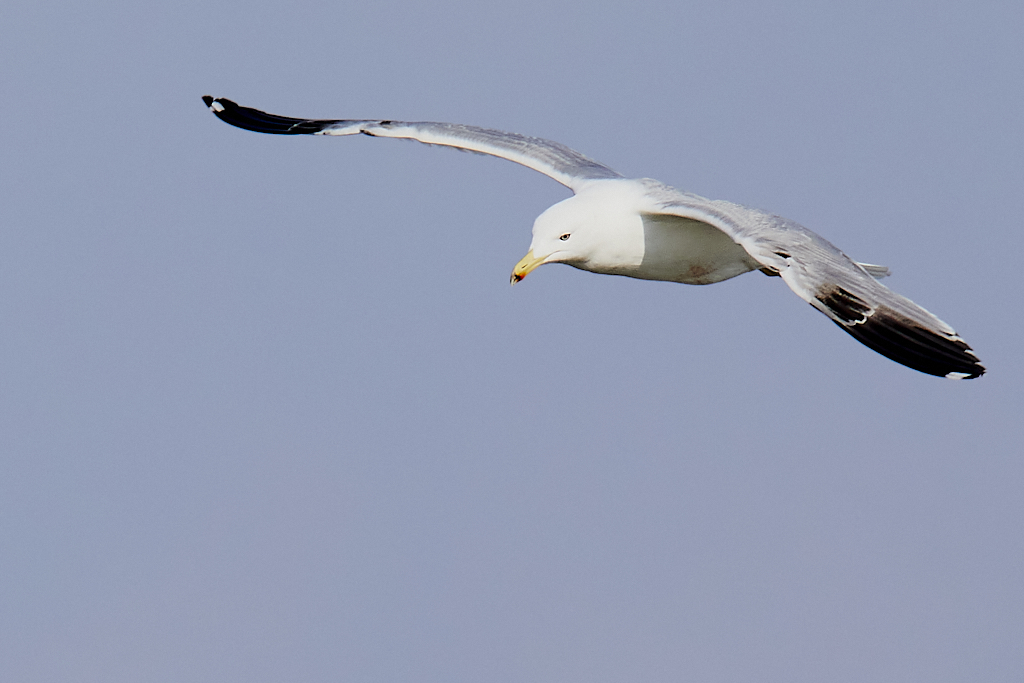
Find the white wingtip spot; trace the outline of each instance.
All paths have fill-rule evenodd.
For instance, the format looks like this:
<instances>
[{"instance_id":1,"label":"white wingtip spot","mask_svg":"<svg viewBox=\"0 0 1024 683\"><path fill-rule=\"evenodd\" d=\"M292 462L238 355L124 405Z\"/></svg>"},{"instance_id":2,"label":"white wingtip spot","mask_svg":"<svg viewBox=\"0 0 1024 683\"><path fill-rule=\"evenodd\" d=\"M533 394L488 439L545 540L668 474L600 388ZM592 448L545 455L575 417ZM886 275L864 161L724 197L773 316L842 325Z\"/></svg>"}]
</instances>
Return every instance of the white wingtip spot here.
<instances>
[{"instance_id":1,"label":"white wingtip spot","mask_svg":"<svg viewBox=\"0 0 1024 683\"><path fill-rule=\"evenodd\" d=\"M218 101L214 100L210 106L211 110L215 112L220 112L224 111L225 107Z\"/></svg>"},{"instance_id":2,"label":"white wingtip spot","mask_svg":"<svg viewBox=\"0 0 1024 683\"><path fill-rule=\"evenodd\" d=\"M971 375L967 373L952 372L945 375L945 378L956 380L959 380L971 377Z\"/></svg>"}]
</instances>

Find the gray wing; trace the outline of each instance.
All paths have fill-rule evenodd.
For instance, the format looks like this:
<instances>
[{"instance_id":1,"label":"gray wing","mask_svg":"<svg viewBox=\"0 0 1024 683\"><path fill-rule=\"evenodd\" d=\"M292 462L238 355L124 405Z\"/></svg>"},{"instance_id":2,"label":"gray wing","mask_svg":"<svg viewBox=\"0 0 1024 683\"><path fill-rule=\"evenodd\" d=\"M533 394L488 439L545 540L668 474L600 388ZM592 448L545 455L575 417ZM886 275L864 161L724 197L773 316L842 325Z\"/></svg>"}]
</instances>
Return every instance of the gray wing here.
<instances>
[{"instance_id":1,"label":"gray wing","mask_svg":"<svg viewBox=\"0 0 1024 683\"><path fill-rule=\"evenodd\" d=\"M899 363L928 374L958 379L969 379L981 376L985 370L972 350L950 326L923 308L879 283L868 269L854 262L836 247L815 233L789 220L728 202L711 200L671 188L655 181L644 181L648 184L649 212L668 214L703 221L725 232L769 273L780 275L794 292L866 346Z\"/></svg>"},{"instance_id":2,"label":"gray wing","mask_svg":"<svg viewBox=\"0 0 1024 683\"><path fill-rule=\"evenodd\" d=\"M230 100L205 96L203 100L219 119L236 127L263 133L294 135L303 134L338 136L360 134L372 136L411 139L428 144L446 146L507 159L542 173L576 191L591 181L600 179L621 178L620 174L559 143L537 138L460 124L421 122L403 122L383 120L317 120L282 117L239 105Z\"/></svg>"}]
</instances>

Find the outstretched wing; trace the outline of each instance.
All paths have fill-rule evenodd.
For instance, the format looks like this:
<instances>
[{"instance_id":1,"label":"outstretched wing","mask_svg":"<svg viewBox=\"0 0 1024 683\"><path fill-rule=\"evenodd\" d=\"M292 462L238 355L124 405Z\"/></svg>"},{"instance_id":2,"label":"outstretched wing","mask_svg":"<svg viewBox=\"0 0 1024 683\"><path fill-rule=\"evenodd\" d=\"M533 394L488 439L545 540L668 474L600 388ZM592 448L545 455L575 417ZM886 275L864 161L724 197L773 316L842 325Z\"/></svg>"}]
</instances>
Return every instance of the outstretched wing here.
<instances>
[{"instance_id":1,"label":"outstretched wing","mask_svg":"<svg viewBox=\"0 0 1024 683\"><path fill-rule=\"evenodd\" d=\"M559 143L512 133L451 123L405 122L382 120L316 120L282 117L239 105L230 100L205 96L203 100L219 119L234 126L257 132L288 135L305 134L338 136L360 134L372 136L410 139L428 144L446 146L506 159L543 173L575 191L594 180L623 177L616 172Z\"/></svg>"},{"instance_id":2,"label":"outstretched wing","mask_svg":"<svg viewBox=\"0 0 1024 683\"><path fill-rule=\"evenodd\" d=\"M958 379L969 379L981 376L986 371L972 350L950 326L923 308L879 283L874 277L876 266L866 268L850 259L841 251L819 235L791 221L725 201L710 200L669 187L655 181L644 181L648 186L651 213L663 213L703 221L725 232L770 273L780 275L794 292L866 346L899 363L928 374Z\"/></svg>"}]
</instances>

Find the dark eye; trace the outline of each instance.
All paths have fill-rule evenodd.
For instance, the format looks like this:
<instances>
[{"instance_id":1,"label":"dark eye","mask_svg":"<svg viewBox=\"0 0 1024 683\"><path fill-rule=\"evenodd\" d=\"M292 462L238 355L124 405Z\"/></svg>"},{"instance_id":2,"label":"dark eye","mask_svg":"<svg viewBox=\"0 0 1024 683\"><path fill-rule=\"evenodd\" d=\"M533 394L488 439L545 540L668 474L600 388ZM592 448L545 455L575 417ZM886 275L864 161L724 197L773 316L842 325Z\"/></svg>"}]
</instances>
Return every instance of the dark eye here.
<instances>
[{"instance_id":1,"label":"dark eye","mask_svg":"<svg viewBox=\"0 0 1024 683\"><path fill-rule=\"evenodd\" d=\"M571 234L567 233L566 234L562 234L559 238L561 241L565 241L569 239Z\"/></svg>"}]
</instances>

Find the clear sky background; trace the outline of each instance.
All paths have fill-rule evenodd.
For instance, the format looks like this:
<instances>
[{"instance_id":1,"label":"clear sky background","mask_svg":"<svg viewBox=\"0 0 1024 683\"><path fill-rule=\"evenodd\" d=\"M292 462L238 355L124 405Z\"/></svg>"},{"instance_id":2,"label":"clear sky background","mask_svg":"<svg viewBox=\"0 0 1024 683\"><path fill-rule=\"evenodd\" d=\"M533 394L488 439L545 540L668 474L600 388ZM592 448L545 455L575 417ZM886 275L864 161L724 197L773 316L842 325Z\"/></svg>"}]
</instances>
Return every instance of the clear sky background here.
<instances>
[{"instance_id":1,"label":"clear sky background","mask_svg":"<svg viewBox=\"0 0 1024 683\"><path fill-rule=\"evenodd\" d=\"M1024 673L1024 393L1021 199L1024 177L1024 5L1018 2L552 2L65 2L6 0L0 25L0 676L4 681L414 681L418 682L621 681L1020 681ZM955 326L990 370L971 383L929 378L865 349L775 280L754 273L710 287L641 282L546 265L512 290L508 273L528 248L533 218L568 192L550 179L505 161L392 140L271 137L233 129L214 118L199 98L208 93L288 116L457 121L556 139L622 172L782 214L817 231L856 259L891 266L889 284Z\"/></svg>"}]
</instances>

